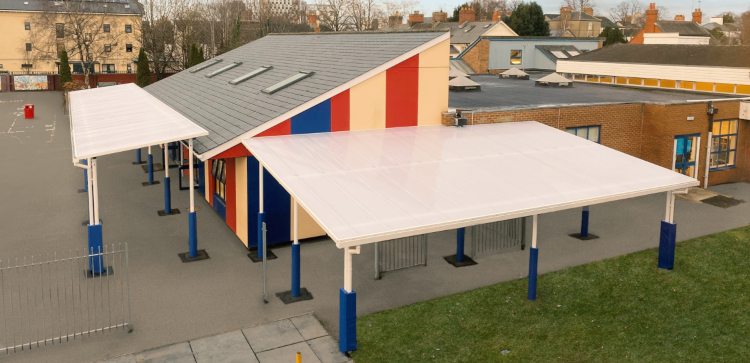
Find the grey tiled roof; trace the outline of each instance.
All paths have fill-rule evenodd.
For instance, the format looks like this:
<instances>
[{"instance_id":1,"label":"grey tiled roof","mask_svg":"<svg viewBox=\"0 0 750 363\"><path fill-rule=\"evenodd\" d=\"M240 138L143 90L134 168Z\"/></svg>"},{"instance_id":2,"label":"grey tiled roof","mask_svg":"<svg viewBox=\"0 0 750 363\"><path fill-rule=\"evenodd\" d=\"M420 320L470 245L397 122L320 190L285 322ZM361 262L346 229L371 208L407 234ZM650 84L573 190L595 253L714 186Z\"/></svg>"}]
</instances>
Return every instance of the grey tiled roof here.
<instances>
[{"instance_id":1,"label":"grey tiled roof","mask_svg":"<svg viewBox=\"0 0 750 363\"><path fill-rule=\"evenodd\" d=\"M661 30L662 32L671 33L679 33L680 36L704 36L709 37L710 35L709 31L697 24L691 21L659 21L655 23Z\"/></svg>"},{"instance_id":2,"label":"grey tiled roof","mask_svg":"<svg viewBox=\"0 0 750 363\"><path fill-rule=\"evenodd\" d=\"M127 14L139 15L143 13L142 5L136 0L66 0L72 3L79 2L81 5L80 9L86 11L98 13ZM55 3L61 3L62 1L57 2L50 0L0 0L0 11L61 11L66 8L60 6L56 6ZM74 5L77 12L79 7Z\"/></svg>"},{"instance_id":3,"label":"grey tiled roof","mask_svg":"<svg viewBox=\"0 0 750 363\"><path fill-rule=\"evenodd\" d=\"M581 54L570 61L583 61L625 63L636 63L670 65L712 66L750 68L750 46L725 46L703 45L662 45L654 44L650 45L618 44Z\"/></svg>"},{"instance_id":4,"label":"grey tiled roof","mask_svg":"<svg viewBox=\"0 0 750 363\"><path fill-rule=\"evenodd\" d=\"M394 59L446 33L444 32L369 32L365 33L321 33L269 35L216 57L223 62L195 73L183 71L146 87L147 91L210 132L209 136L196 139L195 152L202 154L280 116L285 113ZM313 71L314 75L273 94L267 94L260 91L301 71ZM273 69L237 85L232 85L227 82L262 66L273 66ZM241 62L243 64L209 79L204 75L233 62Z\"/></svg>"}]
</instances>

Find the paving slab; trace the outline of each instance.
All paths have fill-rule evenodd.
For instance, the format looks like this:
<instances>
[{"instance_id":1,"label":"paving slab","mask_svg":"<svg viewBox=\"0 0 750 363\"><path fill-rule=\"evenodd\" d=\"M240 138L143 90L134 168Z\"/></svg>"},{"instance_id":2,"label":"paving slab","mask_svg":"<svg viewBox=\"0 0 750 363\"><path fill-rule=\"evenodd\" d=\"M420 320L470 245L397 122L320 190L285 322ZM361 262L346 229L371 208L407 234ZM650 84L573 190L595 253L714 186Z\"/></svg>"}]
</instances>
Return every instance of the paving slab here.
<instances>
[{"instance_id":1,"label":"paving slab","mask_svg":"<svg viewBox=\"0 0 750 363\"><path fill-rule=\"evenodd\" d=\"M304 315L298 316L290 318L291 321L300 333L305 340L309 340L321 337L328 335L328 333L319 321L314 315L310 314L306 314Z\"/></svg>"},{"instance_id":2,"label":"paving slab","mask_svg":"<svg viewBox=\"0 0 750 363\"><path fill-rule=\"evenodd\" d=\"M141 363L194 363L196 362L189 344L186 342L148 350L135 355L136 362Z\"/></svg>"},{"instance_id":3,"label":"paving slab","mask_svg":"<svg viewBox=\"0 0 750 363\"><path fill-rule=\"evenodd\" d=\"M240 330L231 332L189 341L197 363L223 362L224 363L257 363L258 361L248 342Z\"/></svg>"},{"instance_id":4,"label":"paving slab","mask_svg":"<svg viewBox=\"0 0 750 363\"><path fill-rule=\"evenodd\" d=\"M307 341L308 344L322 363L339 363L352 362L352 360L338 350L338 342L330 336L324 336Z\"/></svg>"},{"instance_id":5,"label":"paving slab","mask_svg":"<svg viewBox=\"0 0 750 363\"><path fill-rule=\"evenodd\" d=\"M264 324L254 327L243 329L243 332L253 350L257 353L263 352L272 349L297 343L305 341L304 339L292 322L288 319L281 320Z\"/></svg>"},{"instance_id":6,"label":"paving slab","mask_svg":"<svg viewBox=\"0 0 750 363\"><path fill-rule=\"evenodd\" d=\"M270 350L258 354L259 363L266 363L295 362L297 352L300 352L302 356L302 362L307 363L321 363L321 360L317 357L308 344L304 342L294 344Z\"/></svg>"}]
</instances>

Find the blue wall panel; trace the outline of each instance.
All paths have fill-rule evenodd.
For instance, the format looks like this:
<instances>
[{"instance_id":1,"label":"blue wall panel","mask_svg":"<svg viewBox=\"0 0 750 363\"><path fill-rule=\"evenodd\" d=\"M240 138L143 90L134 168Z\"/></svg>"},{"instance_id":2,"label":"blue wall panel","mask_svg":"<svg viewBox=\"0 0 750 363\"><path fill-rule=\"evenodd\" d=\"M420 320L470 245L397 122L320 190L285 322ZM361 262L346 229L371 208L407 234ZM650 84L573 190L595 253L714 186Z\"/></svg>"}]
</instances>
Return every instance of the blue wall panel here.
<instances>
[{"instance_id":1,"label":"blue wall panel","mask_svg":"<svg viewBox=\"0 0 750 363\"><path fill-rule=\"evenodd\" d=\"M285 190L268 172L264 170L264 196L265 216L268 230L267 233L267 242L269 246L290 241L291 203L290 195ZM249 247L257 247L257 231L258 227L257 218L259 208L258 187L259 189L258 174L258 160L251 156L247 158L248 234Z\"/></svg>"},{"instance_id":2,"label":"blue wall panel","mask_svg":"<svg viewBox=\"0 0 750 363\"><path fill-rule=\"evenodd\" d=\"M214 209L220 217L224 220L226 220L226 206L224 201L216 194L215 194L211 197L213 197L213 207Z\"/></svg>"},{"instance_id":3,"label":"blue wall panel","mask_svg":"<svg viewBox=\"0 0 750 363\"><path fill-rule=\"evenodd\" d=\"M294 134L316 133L323 132L330 132L331 116L331 103L329 99L295 116L291 120L291 133Z\"/></svg>"}]
</instances>

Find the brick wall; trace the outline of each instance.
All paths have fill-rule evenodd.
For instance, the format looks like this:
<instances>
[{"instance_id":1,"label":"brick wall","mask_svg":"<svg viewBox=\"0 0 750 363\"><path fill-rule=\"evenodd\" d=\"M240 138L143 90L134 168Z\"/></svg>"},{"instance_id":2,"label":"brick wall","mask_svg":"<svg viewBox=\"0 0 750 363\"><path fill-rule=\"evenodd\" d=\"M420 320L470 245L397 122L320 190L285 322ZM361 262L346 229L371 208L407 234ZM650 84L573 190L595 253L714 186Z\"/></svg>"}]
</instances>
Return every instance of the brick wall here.
<instances>
[{"instance_id":1,"label":"brick wall","mask_svg":"<svg viewBox=\"0 0 750 363\"><path fill-rule=\"evenodd\" d=\"M479 74L483 74L488 72L489 60L489 41L485 39L481 40L472 48L461 58L466 64L470 66L475 73Z\"/></svg>"},{"instance_id":2,"label":"brick wall","mask_svg":"<svg viewBox=\"0 0 750 363\"><path fill-rule=\"evenodd\" d=\"M707 102L693 103L661 104L637 103L530 108L524 109L499 109L463 110L462 114L470 125L475 124L495 123L534 120L562 130L572 127L595 125L601 125L601 144L667 168L672 168L675 135L701 134L699 169L699 180L703 180L705 170L708 126ZM750 157L746 156L750 147L750 121L740 120L738 130L738 149L735 168L710 172L709 185L743 181L750 181ZM739 112L739 101L720 101L713 104L720 111L713 119L737 119ZM446 112L443 116L443 125L453 125L454 114ZM694 117L693 121L688 121L689 116Z\"/></svg>"}]
</instances>

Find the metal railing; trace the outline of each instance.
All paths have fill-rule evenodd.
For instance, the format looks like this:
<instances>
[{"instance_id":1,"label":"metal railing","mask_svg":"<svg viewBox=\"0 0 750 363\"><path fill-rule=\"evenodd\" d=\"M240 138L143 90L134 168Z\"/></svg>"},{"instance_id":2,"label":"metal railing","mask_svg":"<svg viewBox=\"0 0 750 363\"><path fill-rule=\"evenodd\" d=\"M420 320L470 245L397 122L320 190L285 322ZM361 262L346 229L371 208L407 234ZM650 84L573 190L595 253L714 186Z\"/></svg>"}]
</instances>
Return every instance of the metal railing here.
<instances>
[{"instance_id":1,"label":"metal railing","mask_svg":"<svg viewBox=\"0 0 750 363\"><path fill-rule=\"evenodd\" d=\"M498 253L506 252L523 249L525 248L525 218L519 218L510 220L502 221L467 227L468 231L467 235L469 246L469 255L473 258Z\"/></svg>"},{"instance_id":2,"label":"metal railing","mask_svg":"<svg viewBox=\"0 0 750 363\"><path fill-rule=\"evenodd\" d=\"M0 354L36 349L49 345L80 339L85 336L108 332L115 330L132 331L130 305L128 255L127 244L109 244L102 250L88 252L84 250L70 251L64 254L54 253L6 260L0 258ZM106 269L100 274L92 275L89 267L95 259L99 259Z\"/></svg>"},{"instance_id":3,"label":"metal railing","mask_svg":"<svg viewBox=\"0 0 750 363\"><path fill-rule=\"evenodd\" d=\"M381 279L382 273L417 266L427 266L427 244L428 234L421 235L396 239L375 243L375 279Z\"/></svg>"}]
</instances>

